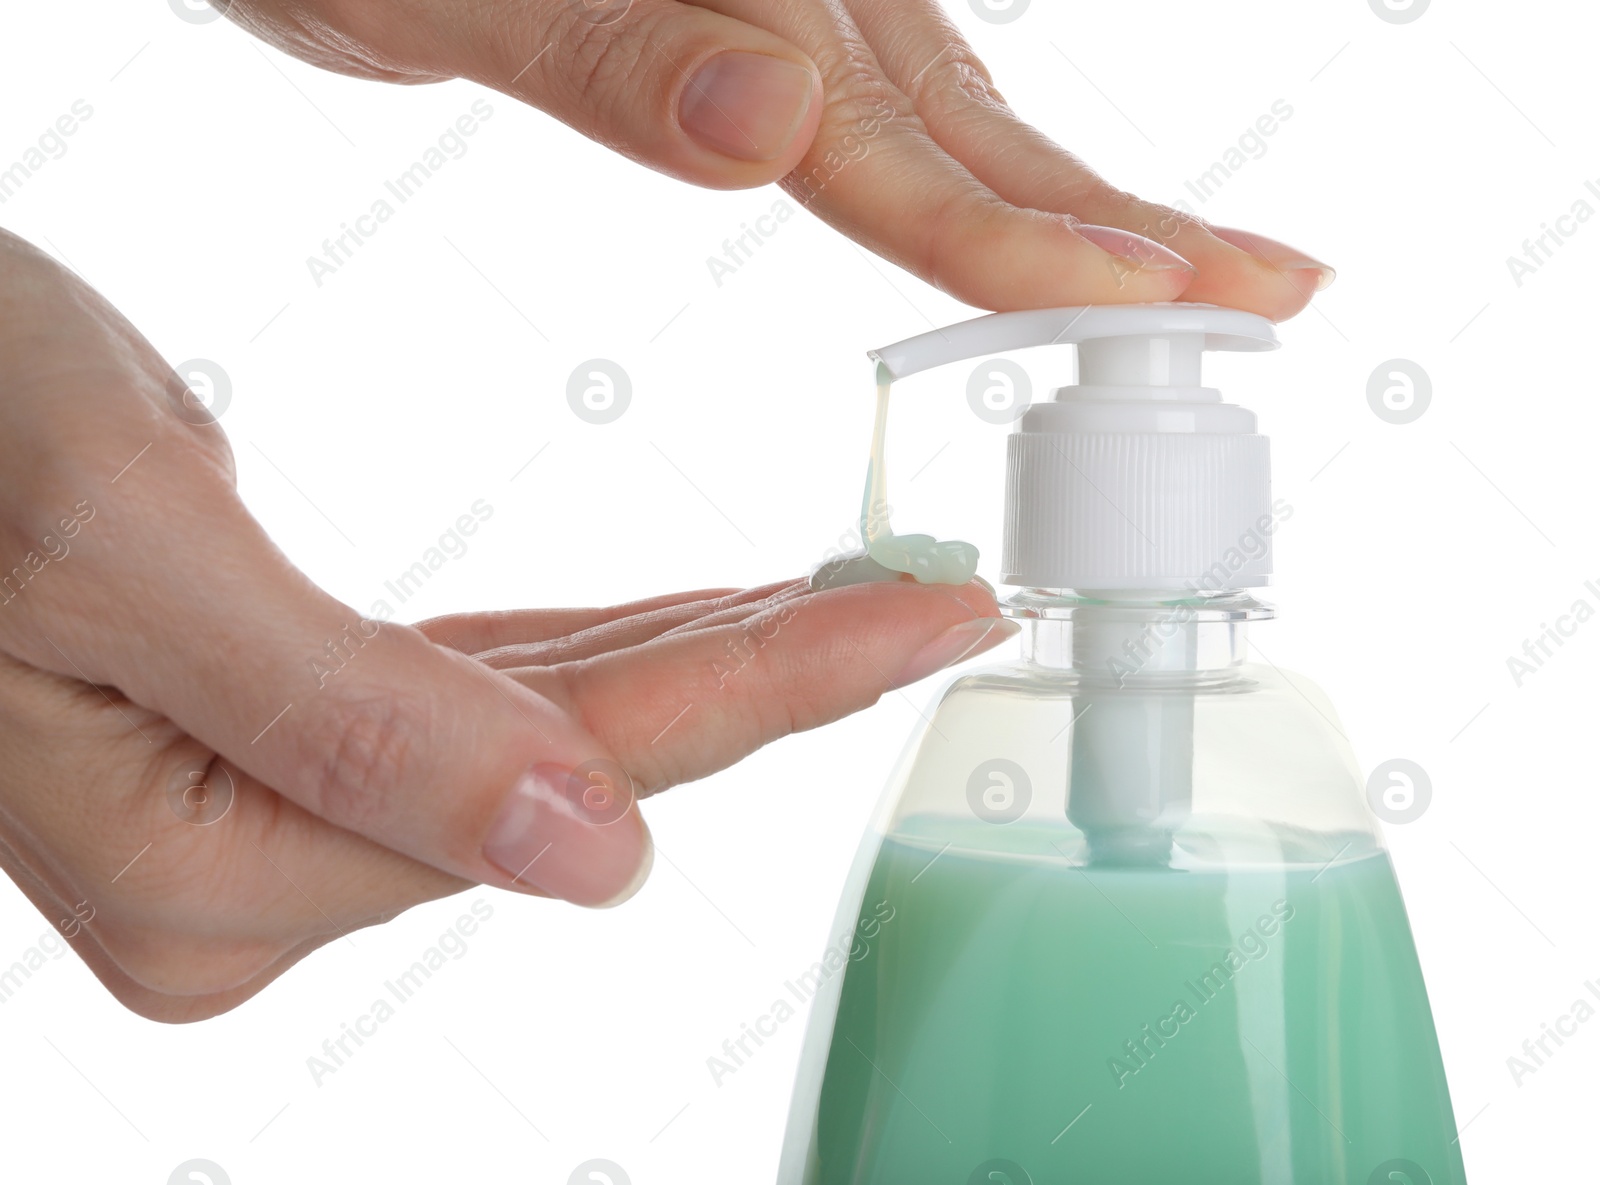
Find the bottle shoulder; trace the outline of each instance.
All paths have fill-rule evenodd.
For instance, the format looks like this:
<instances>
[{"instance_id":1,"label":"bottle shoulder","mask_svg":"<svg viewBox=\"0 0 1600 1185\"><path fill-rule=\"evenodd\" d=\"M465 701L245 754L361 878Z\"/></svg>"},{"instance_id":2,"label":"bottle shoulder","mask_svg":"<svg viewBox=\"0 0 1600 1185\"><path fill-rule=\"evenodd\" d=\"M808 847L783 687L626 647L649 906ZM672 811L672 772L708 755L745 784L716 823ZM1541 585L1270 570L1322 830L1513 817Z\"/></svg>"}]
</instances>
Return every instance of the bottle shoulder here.
<instances>
[{"instance_id":1,"label":"bottle shoulder","mask_svg":"<svg viewBox=\"0 0 1600 1185\"><path fill-rule=\"evenodd\" d=\"M1076 697L1110 698L1164 696L1192 697L1199 699L1226 697L1258 698L1264 701L1286 696L1307 700L1319 710L1331 710L1331 700L1313 679L1298 672L1263 663L1246 662L1209 670L1141 672L1127 677L1111 671L1051 667L1020 659L967 670L946 681L938 695L937 702L970 696L1029 697L1047 700Z\"/></svg>"},{"instance_id":2,"label":"bottle shoulder","mask_svg":"<svg viewBox=\"0 0 1600 1185\"><path fill-rule=\"evenodd\" d=\"M1194 744L1206 752L1231 751L1240 760L1248 760L1254 745L1269 753L1287 744L1299 747L1302 762L1318 761L1354 776L1354 752L1331 699L1311 678L1269 664L1245 663L1202 672L1157 672L1120 680L1104 671L1062 670L1020 660L973 669L952 679L937 693L930 716L930 727L962 729L964 720L1006 719L1023 731L1047 727L1054 733L1080 731L1072 722L1098 711L1102 717L1183 719Z\"/></svg>"},{"instance_id":3,"label":"bottle shoulder","mask_svg":"<svg viewBox=\"0 0 1600 1185\"><path fill-rule=\"evenodd\" d=\"M1313 681L1267 664L1246 663L1207 673L1172 673L1123 681L1019 661L966 671L945 684L910 745L890 793L885 828L924 827L939 819L984 836L996 820L987 804L1011 796L1018 824L1029 818L1052 833L1061 852L1128 850L1154 845L1225 863L1272 859L1295 864L1354 858L1383 848L1350 743L1327 697Z\"/></svg>"}]
</instances>

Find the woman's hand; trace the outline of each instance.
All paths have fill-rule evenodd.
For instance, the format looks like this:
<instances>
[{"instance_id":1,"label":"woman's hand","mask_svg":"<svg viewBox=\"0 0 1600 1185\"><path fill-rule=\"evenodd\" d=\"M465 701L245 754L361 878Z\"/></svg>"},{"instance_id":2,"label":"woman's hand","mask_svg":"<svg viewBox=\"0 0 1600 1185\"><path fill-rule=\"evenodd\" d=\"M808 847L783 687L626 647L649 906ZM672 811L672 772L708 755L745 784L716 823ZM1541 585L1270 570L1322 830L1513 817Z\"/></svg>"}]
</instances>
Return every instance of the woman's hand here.
<instances>
[{"instance_id":1,"label":"woman's hand","mask_svg":"<svg viewBox=\"0 0 1600 1185\"><path fill-rule=\"evenodd\" d=\"M465 615L412 627L368 621L314 586L274 546L238 499L228 442L150 345L93 291L24 243L0 232L0 590L0 863L124 1005L150 1018L193 1021L234 1007L324 942L475 882L600 906L627 897L648 873L652 849L636 798L669 784L705 775L789 732L829 722L1006 635L992 598L978 587L862 586L815 594L798 582L750 591L689 593L616 608Z\"/></svg>"},{"instance_id":2,"label":"woman's hand","mask_svg":"<svg viewBox=\"0 0 1600 1185\"><path fill-rule=\"evenodd\" d=\"M1245 231L1222 229L1119 190L1012 113L978 58L934 0L273 0L211 0L232 18L287 51L328 69L403 83L469 78L544 110L591 138L671 176L714 189L776 182L836 229L969 304L994 310L1180 299L1242 308L1280 320L1300 311L1334 271L1293 248Z\"/></svg>"}]
</instances>

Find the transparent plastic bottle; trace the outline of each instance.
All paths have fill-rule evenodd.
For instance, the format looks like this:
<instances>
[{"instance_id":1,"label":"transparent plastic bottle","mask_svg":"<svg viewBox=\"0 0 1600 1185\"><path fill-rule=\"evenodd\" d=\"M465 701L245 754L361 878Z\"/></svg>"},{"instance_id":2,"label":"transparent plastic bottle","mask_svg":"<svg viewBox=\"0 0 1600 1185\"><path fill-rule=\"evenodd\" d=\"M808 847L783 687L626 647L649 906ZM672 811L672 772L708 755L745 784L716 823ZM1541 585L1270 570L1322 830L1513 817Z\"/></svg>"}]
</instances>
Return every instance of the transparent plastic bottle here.
<instances>
[{"instance_id":1,"label":"transparent plastic bottle","mask_svg":"<svg viewBox=\"0 0 1600 1185\"><path fill-rule=\"evenodd\" d=\"M902 756L857 859L832 933L855 935L849 958L815 996L780 1167L782 1185L1466 1185L1456 1128L1424 983L1396 878L1335 710L1312 683L1247 659L1246 632L1272 616L1247 590L1268 582L1273 530L1293 509L1271 498L1267 443L1252 414L1199 384L1202 351L1274 347L1271 324L1235 310L1171 305L1038 311L981 318L872 353L890 379L983 353L1066 342L1078 345L1078 381L1028 409L1009 440L1003 582L1017 587L1004 610L1024 623L1022 658L955 678Z\"/></svg>"},{"instance_id":2,"label":"transparent plastic bottle","mask_svg":"<svg viewBox=\"0 0 1600 1185\"><path fill-rule=\"evenodd\" d=\"M966 1185L970 1181L1144 1185L1463 1185L1465 1177L1432 1018L1400 893L1349 745L1325 696L1307 680L1244 660L1246 626L1271 612L1243 593L1150 601L1030 591L1013 598L1008 610L1025 621L1024 659L957 678L902 758L846 888L835 933L856 932L852 961L815 1001L780 1171L780 1185ZM1116 674L1101 659L1133 654Z\"/></svg>"}]
</instances>

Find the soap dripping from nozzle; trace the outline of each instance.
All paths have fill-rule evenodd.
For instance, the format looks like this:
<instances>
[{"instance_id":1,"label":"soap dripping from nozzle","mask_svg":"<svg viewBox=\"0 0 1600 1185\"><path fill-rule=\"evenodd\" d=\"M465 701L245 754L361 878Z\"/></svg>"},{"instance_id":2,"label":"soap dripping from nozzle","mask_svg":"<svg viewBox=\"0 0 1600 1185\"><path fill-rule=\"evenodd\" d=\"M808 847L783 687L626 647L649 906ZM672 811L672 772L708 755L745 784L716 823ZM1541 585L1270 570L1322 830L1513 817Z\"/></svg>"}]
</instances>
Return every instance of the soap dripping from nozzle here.
<instances>
[{"instance_id":1,"label":"soap dripping from nozzle","mask_svg":"<svg viewBox=\"0 0 1600 1185\"><path fill-rule=\"evenodd\" d=\"M979 554L975 545L957 540L942 541L925 534L896 535L890 526L885 461L885 444L892 375L881 361L876 370L877 393L875 422L859 527L865 550L821 564L811 575L811 588L818 590L860 583L898 581L909 577L920 583L959 585L974 580Z\"/></svg>"}]
</instances>

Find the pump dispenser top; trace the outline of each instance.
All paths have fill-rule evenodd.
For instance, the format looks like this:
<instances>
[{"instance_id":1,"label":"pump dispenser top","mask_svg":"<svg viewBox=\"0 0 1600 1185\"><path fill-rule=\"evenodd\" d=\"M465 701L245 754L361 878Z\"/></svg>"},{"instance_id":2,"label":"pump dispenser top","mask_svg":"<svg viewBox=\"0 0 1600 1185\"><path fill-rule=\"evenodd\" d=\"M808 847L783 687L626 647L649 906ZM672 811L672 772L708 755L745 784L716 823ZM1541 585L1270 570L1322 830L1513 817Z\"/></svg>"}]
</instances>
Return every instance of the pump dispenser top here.
<instances>
[{"instance_id":1,"label":"pump dispenser top","mask_svg":"<svg viewBox=\"0 0 1600 1185\"><path fill-rule=\"evenodd\" d=\"M1206 305L1172 303L1061 308L990 315L924 334L868 353L893 380L956 361L1025 348L1069 343L1077 345L1077 380L1026 410L1008 444L1002 583L1033 588L1166 591L1256 587L1267 583L1272 568L1270 546L1228 571L1226 585L1216 578L1217 563L1242 539L1258 533L1271 511L1269 447L1251 411L1223 401L1219 391L1201 385L1201 357L1205 350L1264 351L1279 345L1271 322L1252 313Z\"/></svg>"}]
</instances>

